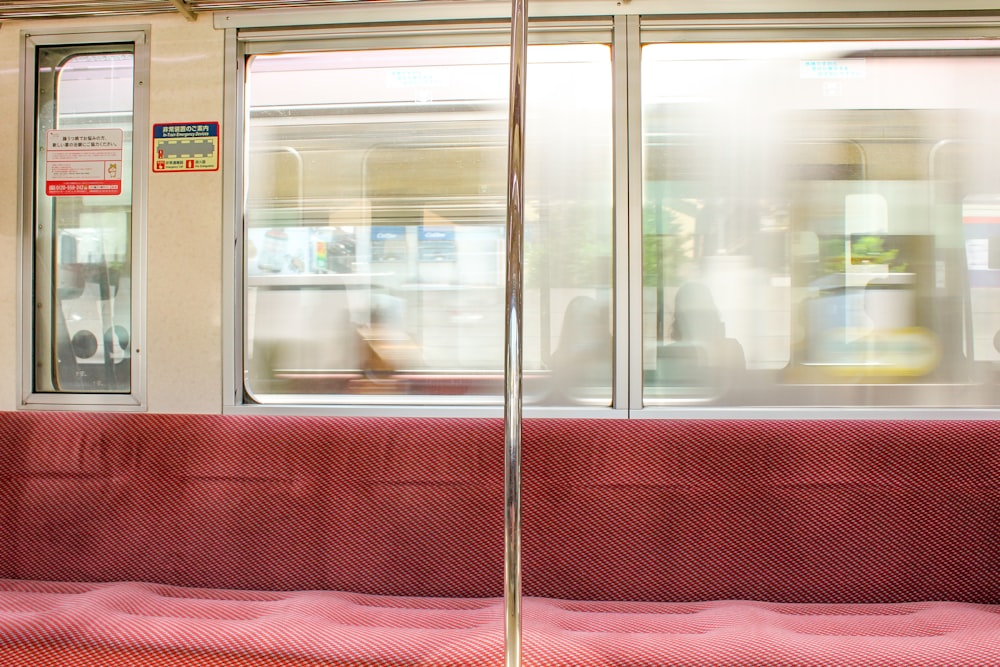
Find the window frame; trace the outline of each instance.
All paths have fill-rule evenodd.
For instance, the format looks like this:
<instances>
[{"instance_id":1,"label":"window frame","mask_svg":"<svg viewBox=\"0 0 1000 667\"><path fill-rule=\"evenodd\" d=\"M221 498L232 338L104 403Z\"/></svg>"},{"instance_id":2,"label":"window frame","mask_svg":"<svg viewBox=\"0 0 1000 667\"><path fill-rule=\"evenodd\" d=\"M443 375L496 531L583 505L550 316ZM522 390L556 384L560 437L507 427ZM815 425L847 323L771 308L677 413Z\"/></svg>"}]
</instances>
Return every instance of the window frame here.
<instances>
[{"instance_id":1,"label":"window frame","mask_svg":"<svg viewBox=\"0 0 1000 667\"><path fill-rule=\"evenodd\" d=\"M694 44L721 45L731 43L798 43L802 45L842 42L934 42L991 40L1000 37L1000 27L993 19L974 26L959 17L841 18L820 19L813 21L792 16L768 22L742 17L738 19L719 18L696 21L678 21L655 16L641 18L639 40L642 47L653 44ZM641 409L631 412L631 418L785 418L818 419L835 417L849 419L948 419L995 418L999 408L975 402L936 405L909 400L923 391L921 382L890 385L883 390L876 384L867 385L826 383L801 387L820 386L827 394L840 395L856 391L858 386L886 401L881 403L832 403L768 405L722 404L684 399L660 399L642 395L638 400ZM636 348L639 368L633 367L633 378L640 394L645 392L641 374L642 346ZM982 398L984 391L976 393L974 381L953 386ZM641 287L632 292L639 301L636 312L641 312ZM797 385L782 385L782 392L793 393ZM639 183L636 196L641 200L644 183ZM641 283L641 267L635 267L637 283ZM641 331L635 335L641 346ZM637 233L641 239L641 226Z\"/></svg>"},{"instance_id":2,"label":"window frame","mask_svg":"<svg viewBox=\"0 0 1000 667\"><path fill-rule=\"evenodd\" d=\"M90 31L72 30L22 31L19 68L20 76L18 200L18 218L20 222L18 306L19 320L17 347L21 354L18 366L19 409L56 409L126 411L146 410L145 323L146 221L149 147L146 139L149 115L149 75L150 71L149 26L123 26ZM35 349L34 316L35 250L35 227L37 178L36 143L37 119L37 52L40 47L81 47L81 53L95 53L95 47L131 44L133 56L132 157L131 234L130 355L130 382L128 392L36 391L34 379Z\"/></svg>"},{"instance_id":3,"label":"window frame","mask_svg":"<svg viewBox=\"0 0 1000 667\"><path fill-rule=\"evenodd\" d=\"M613 313L615 335L611 408L524 406L527 417L673 418L838 418L883 419L887 417L958 419L997 414L993 407L906 407L871 405L830 406L820 405L752 406L644 401L642 346L642 141L640 85L641 46L658 42L729 42L795 40L818 41L1000 38L1000 13L980 2L963 3L947 15L930 6L915 6L896 0L881 0L874 5L853 0L839 0L817 13L806 13L792 1L735 14L724 4L687 1L671 6L669 16L656 0L634 0L629 3L538 0L532 7L529 40L550 25L610 21L612 26L614 192ZM442 46L506 43L509 7L501 3L487 2L458 6L418 3L402 6L363 4L298 12L220 12L215 15L215 27L226 30L225 162L234 167L225 172L223 323L223 412L228 413L501 416L501 408L446 404L395 405L384 403L354 404L260 405L247 402L243 389L242 175L244 119L243 84L248 50L294 42L303 51L332 38L348 49L386 36L401 43Z\"/></svg>"},{"instance_id":4,"label":"window frame","mask_svg":"<svg viewBox=\"0 0 1000 667\"><path fill-rule=\"evenodd\" d=\"M247 159L245 91L247 62L253 55L304 52L323 49L340 50L428 48L467 46L496 46L509 44L509 25L499 22L478 22L456 21L429 25L376 23L359 27L304 27L276 30L254 28L226 30L226 87L225 160L234 167L225 173L224 238L233 240L232 250L224 253L223 390L223 412L372 414L408 416L442 411L463 416L501 416L503 403L463 403L434 396L423 402L419 394L407 397L387 396L385 400L338 402L334 394L329 402L258 404L246 388L244 337L247 280L243 265L245 220L244 167ZM565 20L531 23L529 44L601 43L612 46L612 87L617 87L618 68L614 54L616 34L611 17L601 16L578 20ZM620 393L628 384L617 382L612 387L611 406L529 407L535 413L610 416L627 415L626 398ZM612 285L625 261L617 230L624 215L616 202L610 222L615 245ZM627 331L627 299L613 296L615 330ZM611 196L617 201L618 183L627 173L623 152L616 150ZM620 360L626 359L627 335L615 336L614 371Z\"/></svg>"}]
</instances>

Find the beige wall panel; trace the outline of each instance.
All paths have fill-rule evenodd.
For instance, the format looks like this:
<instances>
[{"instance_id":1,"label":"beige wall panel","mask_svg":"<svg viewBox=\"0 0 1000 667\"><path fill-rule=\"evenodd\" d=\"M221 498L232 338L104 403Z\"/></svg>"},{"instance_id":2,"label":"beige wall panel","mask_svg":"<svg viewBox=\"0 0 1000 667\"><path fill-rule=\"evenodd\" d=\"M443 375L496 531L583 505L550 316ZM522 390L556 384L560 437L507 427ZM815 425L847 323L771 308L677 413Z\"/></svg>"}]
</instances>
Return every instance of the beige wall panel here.
<instances>
[{"instance_id":1,"label":"beige wall panel","mask_svg":"<svg viewBox=\"0 0 1000 667\"><path fill-rule=\"evenodd\" d=\"M222 170L215 172L173 173L149 173L147 241L147 381L150 412L221 412L221 293ZM210 15L191 23L177 16L164 16L152 21L150 123L197 122L221 121L223 110L223 80L224 32L213 29ZM151 142L152 127L146 129Z\"/></svg>"},{"instance_id":2,"label":"beige wall panel","mask_svg":"<svg viewBox=\"0 0 1000 667\"><path fill-rule=\"evenodd\" d=\"M0 118L5 119L0 125L0 154L7 157L0 161L0 250L0 409L9 410L15 407L17 400L17 371L19 360L17 341L17 300L18 271L16 243L18 236L17 203L18 161L18 132L17 123L19 98L18 91L19 79L18 74L19 32L13 24L6 24L0 30Z\"/></svg>"},{"instance_id":3,"label":"beige wall panel","mask_svg":"<svg viewBox=\"0 0 1000 667\"><path fill-rule=\"evenodd\" d=\"M221 412L221 280L222 172L153 174L148 164L146 279L146 345L142 353L146 360L147 404L150 412ZM17 210L19 73L18 68L21 30L97 29L115 26L151 26L150 127L136 129L136 139L152 143L152 123L221 121L223 108L223 32L213 29L211 14L190 23L178 15L165 14L97 20L10 22L0 28L0 114L0 154L10 157L0 164L0 283L0 410L16 409L18 402L17 368L21 357L17 344L18 320Z\"/></svg>"}]
</instances>

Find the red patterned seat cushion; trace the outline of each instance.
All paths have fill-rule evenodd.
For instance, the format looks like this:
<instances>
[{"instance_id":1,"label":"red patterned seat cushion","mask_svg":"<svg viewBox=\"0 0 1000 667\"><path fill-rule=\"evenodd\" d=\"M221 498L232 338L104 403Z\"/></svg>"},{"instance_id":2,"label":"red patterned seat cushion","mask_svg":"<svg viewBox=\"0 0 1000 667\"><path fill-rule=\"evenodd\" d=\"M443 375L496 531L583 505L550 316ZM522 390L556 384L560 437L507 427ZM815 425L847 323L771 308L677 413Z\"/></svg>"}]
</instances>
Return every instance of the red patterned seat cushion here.
<instances>
[{"instance_id":1,"label":"red patterned seat cushion","mask_svg":"<svg viewBox=\"0 0 1000 667\"><path fill-rule=\"evenodd\" d=\"M503 425L496 419L399 419L88 413L0 413L0 578L92 582L137 581L194 587L260 590L340 590L389 595L456 597L500 596L503 589Z\"/></svg>"},{"instance_id":2,"label":"red patterned seat cushion","mask_svg":"<svg viewBox=\"0 0 1000 667\"><path fill-rule=\"evenodd\" d=\"M736 599L804 603L882 603L939 600L1000 604L1000 421L892 421L874 420L582 420L526 422L524 430L524 587L533 596L587 600L687 601Z\"/></svg>"},{"instance_id":3,"label":"red patterned seat cushion","mask_svg":"<svg viewBox=\"0 0 1000 667\"><path fill-rule=\"evenodd\" d=\"M259 592L194 589L135 583L101 584L40 583L0 580L0 665L102 664L168 667L351 665L445 665L482 666L502 664L503 601L495 598L415 598L328 592ZM816 665L854 667L863 666L984 667L1000 664L1000 609L991 606L937 602L884 605L802 605L733 601L693 603L634 603L578 602L527 597L524 603L524 665L637 666L655 665L776 667Z\"/></svg>"},{"instance_id":4,"label":"red patterned seat cushion","mask_svg":"<svg viewBox=\"0 0 1000 667\"><path fill-rule=\"evenodd\" d=\"M485 597L502 595L503 529L503 426L497 419L398 419L195 415L0 412L0 578L93 582L142 581L182 586L260 590L342 590L383 595ZM940 600L1000 604L1000 422L996 421L526 420L524 427L524 590L527 595L565 599L675 601L749 599L777 602L901 602Z\"/></svg>"},{"instance_id":5,"label":"red patterned seat cushion","mask_svg":"<svg viewBox=\"0 0 1000 667\"><path fill-rule=\"evenodd\" d=\"M503 425L498 419L433 419L0 412L0 666L74 664L215 667L242 665L498 665L502 663ZM524 425L524 664L538 667L635 665L724 666L1000 666L1000 421L527 420Z\"/></svg>"}]
</instances>

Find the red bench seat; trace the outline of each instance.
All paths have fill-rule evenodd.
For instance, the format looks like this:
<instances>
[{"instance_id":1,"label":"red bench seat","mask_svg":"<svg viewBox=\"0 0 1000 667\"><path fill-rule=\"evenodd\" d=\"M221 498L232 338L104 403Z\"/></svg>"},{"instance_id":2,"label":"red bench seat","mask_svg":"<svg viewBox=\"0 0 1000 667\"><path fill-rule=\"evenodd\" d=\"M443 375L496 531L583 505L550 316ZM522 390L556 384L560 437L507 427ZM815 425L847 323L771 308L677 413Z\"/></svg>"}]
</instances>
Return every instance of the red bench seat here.
<instances>
[{"instance_id":1,"label":"red bench seat","mask_svg":"<svg viewBox=\"0 0 1000 667\"><path fill-rule=\"evenodd\" d=\"M65 413L0 413L0 665L123 665L139 667L502 665L503 427L496 419L408 419ZM530 667L680 666L685 667L1000 667L1000 421L905 421L527 420L524 425L524 664Z\"/></svg>"},{"instance_id":2,"label":"red bench seat","mask_svg":"<svg viewBox=\"0 0 1000 667\"><path fill-rule=\"evenodd\" d=\"M496 598L419 598L328 592L257 592L185 588L135 583L95 584L48 583L0 580L0 664L49 665L100 664L212 666L221 665L502 665L503 602ZM691 603L578 602L528 597L524 603L524 665L607 665L765 665L770 667L810 665L932 665L944 667L982 667L1000 663L1000 609L993 606L942 602L871 605L786 604L738 601Z\"/></svg>"}]
</instances>

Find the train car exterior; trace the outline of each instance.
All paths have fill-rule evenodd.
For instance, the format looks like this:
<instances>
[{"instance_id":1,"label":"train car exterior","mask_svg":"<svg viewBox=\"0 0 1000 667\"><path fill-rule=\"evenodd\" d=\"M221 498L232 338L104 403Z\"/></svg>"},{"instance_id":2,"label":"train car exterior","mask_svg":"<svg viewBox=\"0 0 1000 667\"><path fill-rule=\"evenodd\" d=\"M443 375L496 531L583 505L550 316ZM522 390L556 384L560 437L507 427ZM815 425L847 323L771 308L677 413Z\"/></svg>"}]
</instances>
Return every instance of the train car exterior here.
<instances>
[{"instance_id":1,"label":"train car exterior","mask_svg":"<svg viewBox=\"0 0 1000 667\"><path fill-rule=\"evenodd\" d=\"M71 18L4 18L0 32L4 116L0 189L12 195L0 212L3 304L0 407L191 412L326 412L344 414L499 414L502 392L507 41L506 3L350 3L311 9L249 11L192 1L197 21L174 12ZM951 415L994 408L998 361L1000 180L996 164L998 96L986 82L1000 74L999 20L983 2L941 7L885 2L868 8L844 2L812 12L785 2L742 8L691 3L536 2L528 34L524 384L528 414L638 417L796 413Z\"/></svg>"}]
</instances>

